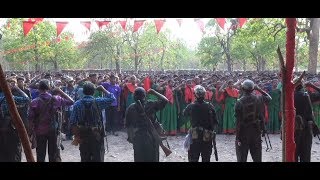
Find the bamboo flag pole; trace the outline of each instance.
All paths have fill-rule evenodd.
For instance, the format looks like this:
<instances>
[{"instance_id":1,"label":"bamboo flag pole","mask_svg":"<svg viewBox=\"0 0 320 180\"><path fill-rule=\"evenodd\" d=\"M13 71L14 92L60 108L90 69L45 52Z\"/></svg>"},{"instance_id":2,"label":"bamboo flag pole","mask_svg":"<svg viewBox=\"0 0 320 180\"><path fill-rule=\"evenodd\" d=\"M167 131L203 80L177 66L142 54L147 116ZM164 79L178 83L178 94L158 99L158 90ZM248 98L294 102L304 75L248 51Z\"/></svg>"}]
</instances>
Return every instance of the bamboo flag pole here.
<instances>
[{"instance_id":1,"label":"bamboo flag pole","mask_svg":"<svg viewBox=\"0 0 320 180\"><path fill-rule=\"evenodd\" d=\"M32 151L28 135L24 125L20 116L18 112L16 107L15 102L12 95L9 87L6 80L4 72L0 63L0 84L2 88L3 93L4 93L11 117L13 123L16 128L23 147L27 162L35 162Z\"/></svg>"}]
</instances>

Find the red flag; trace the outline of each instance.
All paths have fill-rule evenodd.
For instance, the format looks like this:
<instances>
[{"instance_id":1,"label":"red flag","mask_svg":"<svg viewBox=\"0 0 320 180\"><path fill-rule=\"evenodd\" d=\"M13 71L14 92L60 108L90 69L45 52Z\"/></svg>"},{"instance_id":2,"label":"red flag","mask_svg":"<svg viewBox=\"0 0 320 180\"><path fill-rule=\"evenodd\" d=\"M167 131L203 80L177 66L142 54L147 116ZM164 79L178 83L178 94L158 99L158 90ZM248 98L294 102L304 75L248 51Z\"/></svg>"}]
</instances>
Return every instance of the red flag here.
<instances>
[{"instance_id":1,"label":"red flag","mask_svg":"<svg viewBox=\"0 0 320 180\"><path fill-rule=\"evenodd\" d=\"M238 18L240 28L246 23L247 19L245 18Z\"/></svg>"},{"instance_id":2,"label":"red flag","mask_svg":"<svg viewBox=\"0 0 320 180\"><path fill-rule=\"evenodd\" d=\"M139 30L139 29L143 24L145 20L136 20L134 21L134 25L133 29L134 27L133 32L135 32Z\"/></svg>"},{"instance_id":3,"label":"red flag","mask_svg":"<svg viewBox=\"0 0 320 180\"><path fill-rule=\"evenodd\" d=\"M224 29L224 26L226 22L226 19L224 18L216 18L216 20L219 26L223 29Z\"/></svg>"},{"instance_id":4,"label":"red flag","mask_svg":"<svg viewBox=\"0 0 320 180\"><path fill-rule=\"evenodd\" d=\"M181 27L182 21L182 19L176 19L179 25L179 27Z\"/></svg>"},{"instance_id":5,"label":"red flag","mask_svg":"<svg viewBox=\"0 0 320 180\"><path fill-rule=\"evenodd\" d=\"M9 20L7 23L7 29L10 29L11 25Z\"/></svg>"},{"instance_id":6,"label":"red flag","mask_svg":"<svg viewBox=\"0 0 320 180\"><path fill-rule=\"evenodd\" d=\"M124 31L126 31L126 25L127 21L119 21L120 24Z\"/></svg>"},{"instance_id":7,"label":"red flag","mask_svg":"<svg viewBox=\"0 0 320 180\"><path fill-rule=\"evenodd\" d=\"M90 31L91 26L91 22L89 21L82 21L84 22L79 22L83 25Z\"/></svg>"},{"instance_id":8,"label":"red flag","mask_svg":"<svg viewBox=\"0 0 320 180\"><path fill-rule=\"evenodd\" d=\"M57 32L57 36L59 36L65 27L68 23L69 22L56 22Z\"/></svg>"},{"instance_id":9,"label":"red flag","mask_svg":"<svg viewBox=\"0 0 320 180\"><path fill-rule=\"evenodd\" d=\"M31 21L23 21L23 28L24 36L28 36L27 35L33 27L35 24L35 22Z\"/></svg>"},{"instance_id":10,"label":"red flag","mask_svg":"<svg viewBox=\"0 0 320 180\"><path fill-rule=\"evenodd\" d=\"M112 21L96 21L97 24L100 30L103 26L106 26Z\"/></svg>"},{"instance_id":11,"label":"red flag","mask_svg":"<svg viewBox=\"0 0 320 180\"><path fill-rule=\"evenodd\" d=\"M202 21L199 19L195 19L195 20L199 27L202 32L203 34L204 32L204 25L203 21Z\"/></svg>"},{"instance_id":12,"label":"red flag","mask_svg":"<svg viewBox=\"0 0 320 180\"><path fill-rule=\"evenodd\" d=\"M151 87L151 85L149 76L147 76L144 81L144 88L147 92Z\"/></svg>"},{"instance_id":13,"label":"red flag","mask_svg":"<svg viewBox=\"0 0 320 180\"><path fill-rule=\"evenodd\" d=\"M35 22L35 25L43 21L44 18L29 18L28 21L31 22Z\"/></svg>"},{"instance_id":14,"label":"red flag","mask_svg":"<svg viewBox=\"0 0 320 180\"><path fill-rule=\"evenodd\" d=\"M165 20L154 20L157 32L158 33L159 33L165 22Z\"/></svg>"}]
</instances>

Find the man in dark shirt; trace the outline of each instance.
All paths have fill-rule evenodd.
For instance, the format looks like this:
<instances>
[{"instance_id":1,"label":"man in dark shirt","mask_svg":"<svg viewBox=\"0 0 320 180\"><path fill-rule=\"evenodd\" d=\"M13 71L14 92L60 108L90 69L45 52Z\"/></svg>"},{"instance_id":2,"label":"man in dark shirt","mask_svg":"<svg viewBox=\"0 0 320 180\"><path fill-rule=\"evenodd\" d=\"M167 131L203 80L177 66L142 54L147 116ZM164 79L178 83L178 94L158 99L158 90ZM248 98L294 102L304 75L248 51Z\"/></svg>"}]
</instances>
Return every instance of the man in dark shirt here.
<instances>
[{"instance_id":1,"label":"man in dark shirt","mask_svg":"<svg viewBox=\"0 0 320 180\"><path fill-rule=\"evenodd\" d=\"M156 101L146 101L146 93L143 87L137 87L134 92L134 99L135 103L131 104L127 109L125 118L126 120L126 126L128 130L128 141L133 144L134 154L134 162L159 162L159 144L155 137L152 135L151 128L148 121L149 119L155 127L159 127L159 123L156 119L156 112L164 108L167 103L169 102L167 98L161 94L151 89L148 92L148 94L153 94L159 99ZM143 107L139 107L138 101L140 101Z\"/></svg>"},{"instance_id":2,"label":"man in dark shirt","mask_svg":"<svg viewBox=\"0 0 320 180\"><path fill-rule=\"evenodd\" d=\"M0 83L0 162L21 162L21 155L22 149L20 139L18 135L18 133L12 122L11 116L9 112L8 106ZM19 87L15 86L11 86L11 91L15 91L17 95L18 96L13 96L13 98L17 106L22 105L26 105L29 103L30 99Z\"/></svg>"}]
</instances>

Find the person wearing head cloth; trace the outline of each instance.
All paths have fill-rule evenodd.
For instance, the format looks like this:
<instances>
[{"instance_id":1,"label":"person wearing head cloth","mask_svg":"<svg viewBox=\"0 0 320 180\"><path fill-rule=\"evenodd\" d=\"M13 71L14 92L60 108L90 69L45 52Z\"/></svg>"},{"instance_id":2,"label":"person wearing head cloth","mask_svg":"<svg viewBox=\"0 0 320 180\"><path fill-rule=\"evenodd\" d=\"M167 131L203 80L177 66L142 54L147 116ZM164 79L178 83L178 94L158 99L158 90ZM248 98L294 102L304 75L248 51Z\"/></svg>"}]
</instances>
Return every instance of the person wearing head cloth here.
<instances>
[{"instance_id":1,"label":"person wearing head cloth","mask_svg":"<svg viewBox=\"0 0 320 180\"><path fill-rule=\"evenodd\" d=\"M234 106L238 97L239 97L239 90L236 88L240 81L234 84L232 79L230 79L220 87L219 92L225 94L223 95L225 98L225 107L223 115L223 133L229 134L233 134L235 131L235 125L234 110Z\"/></svg>"},{"instance_id":2,"label":"person wearing head cloth","mask_svg":"<svg viewBox=\"0 0 320 180\"><path fill-rule=\"evenodd\" d=\"M270 93L269 93L272 99L268 104L269 120L267 124L267 130L271 133L280 133L281 120L279 115L281 108L280 104L281 98L281 92L278 88L277 90L277 80L273 80L271 83L272 87Z\"/></svg>"}]
</instances>

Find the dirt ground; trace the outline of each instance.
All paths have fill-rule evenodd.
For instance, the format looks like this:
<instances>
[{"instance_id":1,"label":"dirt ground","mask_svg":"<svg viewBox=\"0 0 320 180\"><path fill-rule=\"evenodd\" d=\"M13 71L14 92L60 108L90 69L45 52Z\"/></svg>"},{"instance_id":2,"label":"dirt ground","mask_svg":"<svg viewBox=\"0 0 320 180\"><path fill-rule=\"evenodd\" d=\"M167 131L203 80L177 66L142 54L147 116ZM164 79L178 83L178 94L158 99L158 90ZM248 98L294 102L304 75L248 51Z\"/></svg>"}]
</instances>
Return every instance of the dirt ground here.
<instances>
[{"instance_id":1,"label":"dirt ground","mask_svg":"<svg viewBox=\"0 0 320 180\"><path fill-rule=\"evenodd\" d=\"M119 132L119 136L107 135L108 141L109 152L106 151L105 158L105 162L133 162L133 151L132 144L126 141L127 135L125 132ZM168 137L168 141L172 151L172 154L166 157L160 147L160 162L187 162L187 152L183 149L184 135L180 135L178 136L172 136ZM217 135L217 147L219 159L219 162L236 162L235 146L234 145L235 135ZM282 162L282 142L279 134L270 134L269 136L273 149L266 153L266 145L263 138L262 147L263 148L262 155L262 162ZM80 152L78 147L71 145L71 141L63 141L63 143L65 150L61 151L62 161L65 162L80 162ZM320 162L320 142L318 138L314 138L313 141L311 162ZM213 153L211 157L211 162L216 162ZM248 154L248 162L252 162L251 156ZM23 153L23 161L26 162L25 157ZM35 156L35 150L33 150L34 154Z\"/></svg>"}]
</instances>

